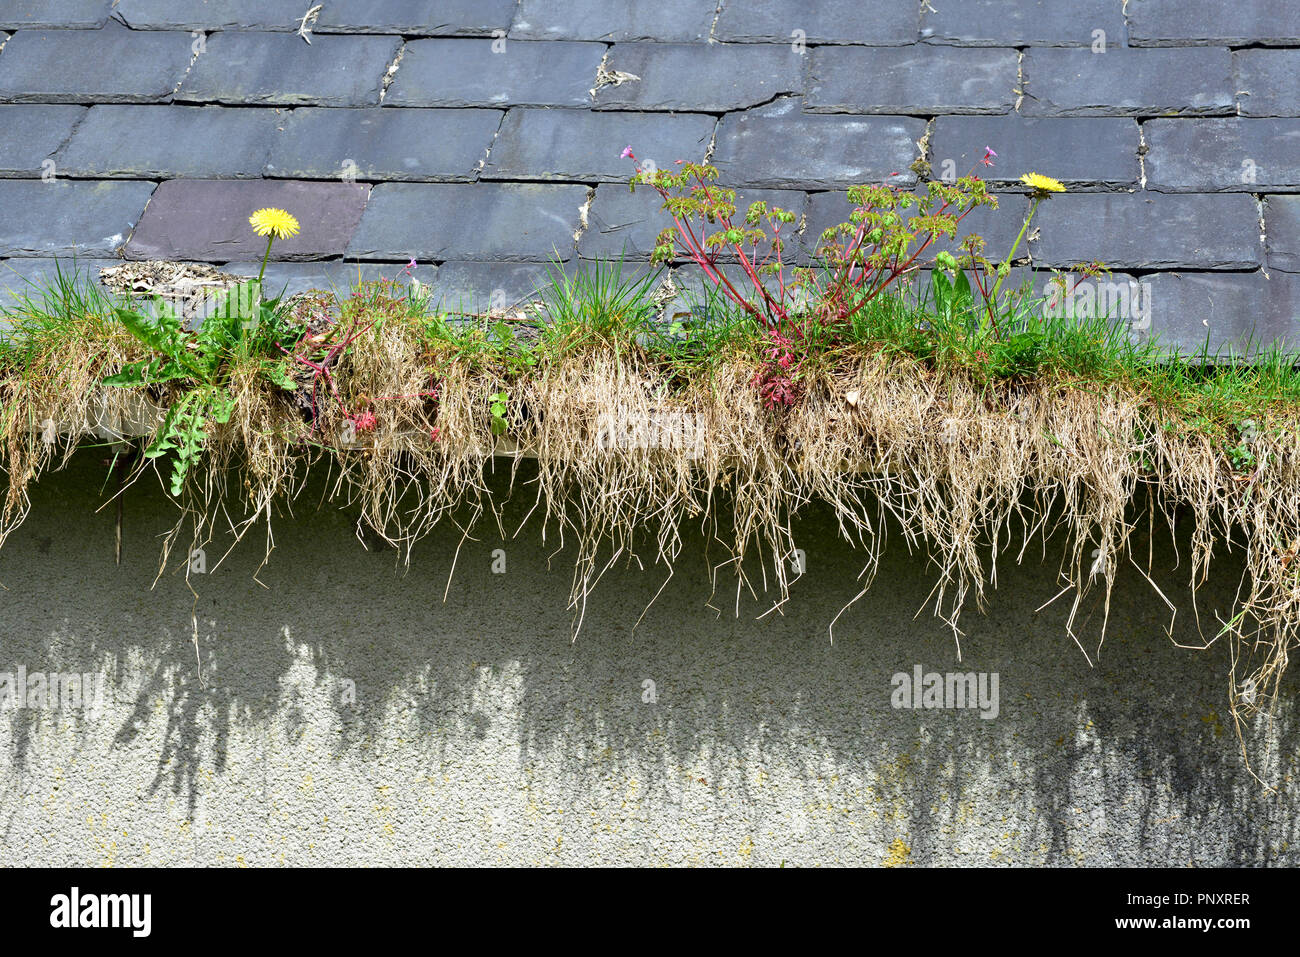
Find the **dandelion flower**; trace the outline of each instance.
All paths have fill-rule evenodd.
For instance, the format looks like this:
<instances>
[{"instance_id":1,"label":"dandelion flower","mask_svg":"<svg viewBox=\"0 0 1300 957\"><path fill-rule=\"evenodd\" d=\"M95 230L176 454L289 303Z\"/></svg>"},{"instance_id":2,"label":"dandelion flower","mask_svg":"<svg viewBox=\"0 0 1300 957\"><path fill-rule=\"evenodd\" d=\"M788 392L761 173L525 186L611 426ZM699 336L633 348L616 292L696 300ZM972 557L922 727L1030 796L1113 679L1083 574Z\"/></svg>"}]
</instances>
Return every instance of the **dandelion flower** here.
<instances>
[{"instance_id":1,"label":"dandelion flower","mask_svg":"<svg viewBox=\"0 0 1300 957\"><path fill-rule=\"evenodd\" d=\"M1037 197L1043 198L1052 193L1066 192L1066 189L1062 183L1055 179L1036 173L1028 173L1020 176L1020 181L1031 188Z\"/></svg>"},{"instance_id":2,"label":"dandelion flower","mask_svg":"<svg viewBox=\"0 0 1300 957\"><path fill-rule=\"evenodd\" d=\"M263 208L254 212L249 218L249 222L258 236L282 239L296 235L299 231L299 224L295 217L286 211L278 208Z\"/></svg>"}]
</instances>

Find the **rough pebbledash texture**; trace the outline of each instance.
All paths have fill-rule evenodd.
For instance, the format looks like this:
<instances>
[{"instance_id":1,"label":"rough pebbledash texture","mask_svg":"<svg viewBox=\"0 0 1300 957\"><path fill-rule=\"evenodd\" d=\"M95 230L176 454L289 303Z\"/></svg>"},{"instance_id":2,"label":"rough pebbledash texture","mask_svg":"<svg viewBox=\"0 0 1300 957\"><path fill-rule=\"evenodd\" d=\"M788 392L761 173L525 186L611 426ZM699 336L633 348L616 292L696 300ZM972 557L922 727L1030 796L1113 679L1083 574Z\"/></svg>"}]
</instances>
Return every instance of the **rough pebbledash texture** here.
<instances>
[{"instance_id":1,"label":"rough pebbledash texture","mask_svg":"<svg viewBox=\"0 0 1300 957\"><path fill-rule=\"evenodd\" d=\"M617 252L643 263L663 222L651 197L626 196L624 146L661 167L708 157L741 193L778 189L786 207L810 215L793 246L803 258L830 211L847 207L832 194L860 181L914 185L918 158L938 177L965 174L990 146L999 153L994 167L977 167L1004 201L980 228L994 257L1019 228L1019 174L1033 169L1063 180L1071 192L1047 202L1021 250L1033 268L1096 260L1146 276L1194 317L1170 330L1174 344L1238 341L1252 312L1265 312L1270 329L1300 329L1294 294L1276 279L1300 260L1294 196L1300 189L1300 4L1283 0L967 0L926 5L892 0L670 0L381 0L363 5L328 3L303 27L307 4L292 0L12 0L0 9L0 188L5 219L0 259L178 253L217 263L256 258L195 222L217 195L243 202L237 181L294 190L303 235L274 251L281 259L319 258L321 270L298 269L295 282L349 263L381 270L416 257L457 266L456 295L529 286L538 265L558 254L565 268ZM1253 290L1249 309L1211 306L1206 290ZM39 272L45 265L21 262L0 274Z\"/></svg>"}]
</instances>

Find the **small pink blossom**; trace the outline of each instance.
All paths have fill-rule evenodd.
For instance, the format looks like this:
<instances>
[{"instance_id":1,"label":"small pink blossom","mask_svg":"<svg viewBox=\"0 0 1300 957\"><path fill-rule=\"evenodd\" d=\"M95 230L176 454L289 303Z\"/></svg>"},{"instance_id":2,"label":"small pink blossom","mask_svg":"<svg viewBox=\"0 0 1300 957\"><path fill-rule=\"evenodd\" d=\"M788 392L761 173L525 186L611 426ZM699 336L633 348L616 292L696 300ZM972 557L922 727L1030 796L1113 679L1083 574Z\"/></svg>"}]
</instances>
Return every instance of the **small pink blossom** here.
<instances>
[{"instance_id":1,"label":"small pink blossom","mask_svg":"<svg viewBox=\"0 0 1300 957\"><path fill-rule=\"evenodd\" d=\"M630 145L625 147L621 154L620 158L625 159L635 159L635 156Z\"/></svg>"},{"instance_id":2,"label":"small pink blossom","mask_svg":"<svg viewBox=\"0 0 1300 957\"><path fill-rule=\"evenodd\" d=\"M355 427L358 431L367 432L374 430L377 424L377 419L374 413L370 411L365 411L356 416L354 420Z\"/></svg>"},{"instance_id":3,"label":"small pink blossom","mask_svg":"<svg viewBox=\"0 0 1300 957\"><path fill-rule=\"evenodd\" d=\"M998 157L998 154L986 145L984 157L980 161L981 165L988 166L993 166L992 158Z\"/></svg>"}]
</instances>

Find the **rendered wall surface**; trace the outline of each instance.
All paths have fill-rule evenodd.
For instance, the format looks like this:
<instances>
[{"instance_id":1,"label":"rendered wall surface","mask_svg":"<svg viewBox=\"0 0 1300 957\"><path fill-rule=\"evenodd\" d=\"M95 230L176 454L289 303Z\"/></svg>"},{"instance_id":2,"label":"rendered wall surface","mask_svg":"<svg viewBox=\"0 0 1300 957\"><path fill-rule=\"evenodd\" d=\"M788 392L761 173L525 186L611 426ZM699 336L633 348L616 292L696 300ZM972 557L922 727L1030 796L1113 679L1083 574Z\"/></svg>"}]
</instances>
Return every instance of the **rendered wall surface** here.
<instances>
[{"instance_id":1,"label":"rendered wall surface","mask_svg":"<svg viewBox=\"0 0 1300 957\"><path fill-rule=\"evenodd\" d=\"M0 864L614 864L1293 865L1298 864L1295 676L1272 732L1271 795L1245 772L1226 705L1227 649L1179 650L1163 634L1169 614L1135 570L1120 576L1106 641L1092 668L1062 630L1064 603L1034 612L1057 591L1056 557L1031 547L1023 566L1003 562L987 615L968 614L959 666L951 632L920 609L932 584L925 563L895 535L872 590L839 620L832 645L825 626L854 594L862 557L836 538L827 514L813 509L799 527L808 569L780 614L746 598L737 619L734 578L724 569L711 602L707 568L726 556L691 529L676 575L633 630L663 580L662 568L613 567L592 595L576 642L565 606L572 552L530 526L505 543L487 523L467 542L448 524L417 547L410 570L397 568L395 551L365 551L345 510L315 510L321 487L313 485L275 525L276 551L254 581L263 546L256 532L218 568L219 548L209 548L206 575L165 575L154 588L158 537L175 521L175 508L144 482L128 491L123 514L124 562L113 564L113 509L101 505L102 453L89 452L33 488L34 512L0 551L0 670L97 672L106 676L100 711L0 710ZM971 710L891 708L891 675L924 670L999 673L999 716L987 721ZM1166 537L1156 538L1155 579L1180 606L1174 635L1185 644L1200 641ZM1200 620L1211 635L1232 599L1239 572L1229 556L1200 595ZM513 534L533 495L521 484L503 516ZM1096 604L1088 606L1085 647L1095 650ZM492 573L496 548L505 549L505 574ZM199 681L190 612L198 614Z\"/></svg>"}]
</instances>

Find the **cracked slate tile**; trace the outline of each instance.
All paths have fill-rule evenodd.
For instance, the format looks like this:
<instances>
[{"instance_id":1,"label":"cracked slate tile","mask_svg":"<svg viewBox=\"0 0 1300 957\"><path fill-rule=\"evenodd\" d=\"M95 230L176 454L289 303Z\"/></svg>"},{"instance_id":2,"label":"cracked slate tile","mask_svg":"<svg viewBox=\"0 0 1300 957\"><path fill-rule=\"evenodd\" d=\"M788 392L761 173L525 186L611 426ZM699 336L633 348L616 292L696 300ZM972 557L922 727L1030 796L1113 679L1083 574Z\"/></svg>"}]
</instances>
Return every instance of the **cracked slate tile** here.
<instances>
[{"instance_id":1,"label":"cracked slate tile","mask_svg":"<svg viewBox=\"0 0 1300 957\"><path fill-rule=\"evenodd\" d=\"M35 180L0 180L0 208L6 212L0 219L0 256L73 256L94 258L112 256L127 238L154 190L154 184L146 182L73 181L57 179L50 182Z\"/></svg>"},{"instance_id":2,"label":"cracked slate tile","mask_svg":"<svg viewBox=\"0 0 1300 957\"><path fill-rule=\"evenodd\" d=\"M579 42L539 42L484 39L424 39L406 44L398 71L385 97L385 106L452 107L588 106L590 102L589 90L595 85L596 71L606 51L604 44Z\"/></svg>"},{"instance_id":3,"label":"cracked slate tile","mask_svg":"<svg viewBox=\"0 0 1300 957\"><path fill-rule=\"evenodd\" d=\"M1050 170L1053 177L1067 184L1103 186L1134 186L1140 181L1138 122L1128 117L1026 117L1014 114L1002 116L941 116L935 119L930 144L930 160L934 176L941 178L963 177L972 169L989 183L1015 183L1021 174L1034 169ZM979 165L987 146L998 154L991 167Z\"/></svg>"},{"instance_id":4,"label":"cracked slate tile","mask_svg":"<svg viewBox=\"0 0 1300 957\"><path fill-rule=\"evenodd\" d=\"M186 72L192 56L192 38L186 33L138 33L112 23L98 30L22 30L11 36L0 53L0 102L136 103L166 100Z\"/></svg>"},{"instance_id":5,"label":"cracked slate tile","mask_svg":"<svg viewBox=\"0 0 1300 957\"><path fill-rule=\"evenodd\" d=\"M207 39L205 51L198 57L174 98L179 102L242 104L357 106L378 105L384 76L402 44L400 37L378 36L319 36L309 45L296 35L265 32L251 33L218 33Z\"/></svg>"},{"instance_id":6,"label":"cracked slate tile","mask_svg":"<svg viewBox=\"0 0 1300 957\"><path fill-rule=\"evenodd\" d=\"M0 105L0 129L5 133L0 139L0 176L40 177L44 171L42 164L53 156L62 145L67 142L77 124L87 113L86 107L71 105L50 105L23 104L19 105ZM58 164L48 168L52 174L58 175Z\"/></svg>"},{"instance_id":7,"label":"cracked slate tile","mask_svg":"<svg viewBox=\"0 0 1300 957\"><path fill-rule=\"evenodd\" d=\"M724 112L761 105L782 94L796 94L803 91L804 57L787 45L746 45L639 43L619 43L610 50L606 68L639 78L597 89L594 109L666 111L666 110Z\"/></svg>"}]
</instances>

